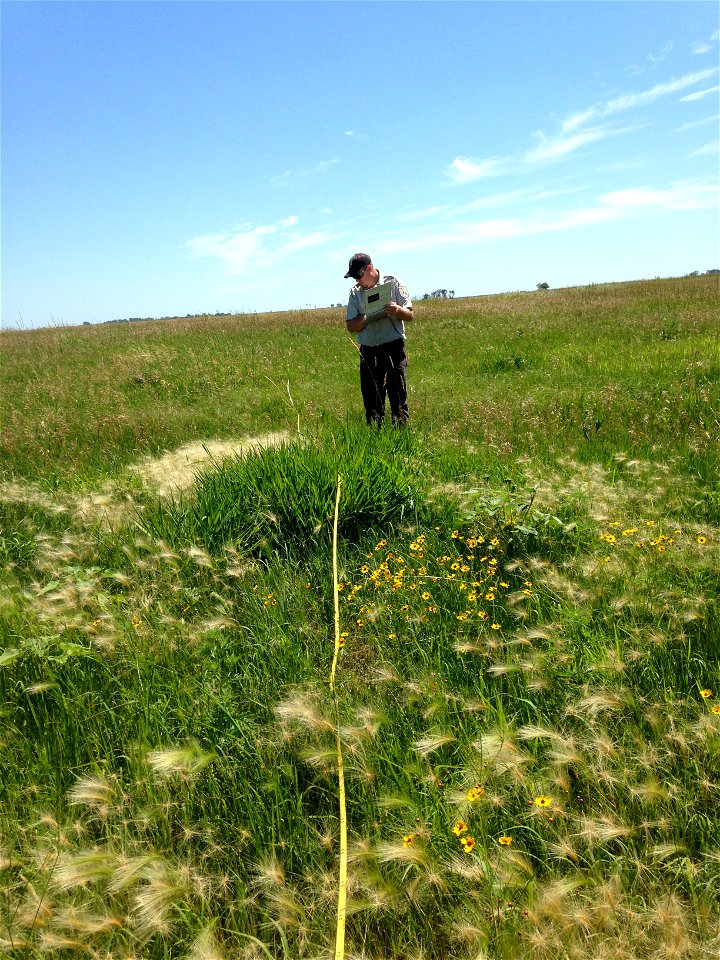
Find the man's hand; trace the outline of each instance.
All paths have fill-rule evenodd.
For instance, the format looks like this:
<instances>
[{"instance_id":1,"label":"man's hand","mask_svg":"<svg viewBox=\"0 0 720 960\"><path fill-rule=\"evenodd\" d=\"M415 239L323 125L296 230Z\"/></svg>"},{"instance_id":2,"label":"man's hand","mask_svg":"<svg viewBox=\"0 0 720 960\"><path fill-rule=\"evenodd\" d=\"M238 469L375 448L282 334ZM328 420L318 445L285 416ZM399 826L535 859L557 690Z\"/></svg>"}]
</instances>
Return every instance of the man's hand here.
<instances>
[{"instance_id":1,"label":"man's hand","mask_svg":"<svg viewBox=\"0 0 720 960\"><path fill-rule=\"evenodd\" d=\"M412 309L400 305L393 302L386 304L384 310L387 315L397 317L404 321L411 320L413 317Z\"/></svg>"}]
</instances>

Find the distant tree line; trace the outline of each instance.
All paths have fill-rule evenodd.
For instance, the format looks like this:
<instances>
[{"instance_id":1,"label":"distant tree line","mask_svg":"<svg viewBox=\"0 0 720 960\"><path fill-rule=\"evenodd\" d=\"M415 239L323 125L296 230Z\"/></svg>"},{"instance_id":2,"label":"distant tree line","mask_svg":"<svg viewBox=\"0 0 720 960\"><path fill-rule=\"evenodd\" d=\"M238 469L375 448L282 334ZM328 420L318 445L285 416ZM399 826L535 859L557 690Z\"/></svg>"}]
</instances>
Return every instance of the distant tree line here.
<instances>
[{"instance_id":1,"label":"distant tree line","mask_svg":"<svg viewBox=\"0 0 720 960\"><path fill-rule=\"evenodd\" d=\"M241 314L237 312L225 311L216 311L214 314L207 312L192 314L188 314L183 317L176 315L172 315L160 317L139 317L121 318L103 321L104 324L129 323L143 322L159 320L194 319L199 319L212 316L221 317L232 315L249 315L251 313L256 314L258 311L245 311Z\"/></svg>"},{"instance_id":2,"label":"distant tree line","mask_svg":"<svg viewBox=\"0 0 720 960\"><path fill-rule=\"evenodd\" d=\"M454 298L455 294L455 290L449 290L442 288L444 289L438 289L430 293L423 294L419 299L423 300L434 299L443 299Z\"/></svg>"}]
</instances>

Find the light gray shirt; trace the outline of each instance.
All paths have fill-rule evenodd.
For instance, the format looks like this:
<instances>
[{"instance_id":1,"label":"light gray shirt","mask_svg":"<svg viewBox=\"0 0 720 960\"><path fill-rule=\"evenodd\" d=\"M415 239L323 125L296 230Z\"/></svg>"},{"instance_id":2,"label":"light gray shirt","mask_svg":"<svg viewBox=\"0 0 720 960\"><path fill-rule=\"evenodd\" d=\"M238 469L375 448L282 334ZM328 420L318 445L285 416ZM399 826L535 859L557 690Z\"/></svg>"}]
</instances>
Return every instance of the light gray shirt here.
<instances>
[{"instance_id":1,"label":"light gray shirt","mask_svg":"<svg viewBox=\"0 0 720 960\"><path fill-rule=\"evenodd\" d=\"M397 317L383 316L375 320L371 320L365 328L356 334L358 344L365 346L375 346L401 338L405 339L405 330L403 321ZM393 302L405 307L412 308L412 302L407 289L396 276L379 274L378 284L391 282L391 298ZM365 297L365 289L357 283L351 290L347 310L347 321L366 314Z\"/></svg>"}]
</instances>

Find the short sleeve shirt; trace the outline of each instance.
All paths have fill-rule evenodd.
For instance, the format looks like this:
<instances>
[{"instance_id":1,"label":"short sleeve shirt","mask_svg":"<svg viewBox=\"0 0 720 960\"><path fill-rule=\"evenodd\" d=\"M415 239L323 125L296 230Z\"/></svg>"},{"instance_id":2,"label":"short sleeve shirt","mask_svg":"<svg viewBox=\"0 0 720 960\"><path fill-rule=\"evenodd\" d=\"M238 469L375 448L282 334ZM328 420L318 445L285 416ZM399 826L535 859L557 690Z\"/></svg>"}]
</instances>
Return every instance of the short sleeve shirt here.
<instances>
[{"instance_id":1,"label":"short sleeve shirt","mask_svg":"<svg viewBox=\"0 0 720 960\"><path fill-rule=\"evenodd\" d=\"M405 339L404 323L400 318L385 316L370 322L367 327L356 334L358 344L362 346L377 346L400 338ZM378 284L391 282L391 296L392 302L405 307L412 308L412 302L407 289L396 276L379 274ZM349 321L365 314L365 290L357 283L351 290L347 310L347 320Z\"/></svg>"}]
</instances>

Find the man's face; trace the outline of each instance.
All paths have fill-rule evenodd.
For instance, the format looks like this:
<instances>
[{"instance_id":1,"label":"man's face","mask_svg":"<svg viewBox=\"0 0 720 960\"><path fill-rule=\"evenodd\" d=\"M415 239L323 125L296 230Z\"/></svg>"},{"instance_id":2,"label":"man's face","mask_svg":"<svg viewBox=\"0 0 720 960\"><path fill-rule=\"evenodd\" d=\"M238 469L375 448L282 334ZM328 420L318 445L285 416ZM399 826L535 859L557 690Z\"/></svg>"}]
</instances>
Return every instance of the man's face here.
<instances>
[{"instance_id":1,"label":"man's face","mask_svg":"<svg viewBox=\"0 0 720 960\"><path fill-rule=\"evenodd\" d=\"M379 277L379 272L371 262L363 270L357 282L362 288L369 289L373 287L377 284Z\"/></svg>"}]
</instances>

